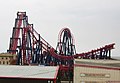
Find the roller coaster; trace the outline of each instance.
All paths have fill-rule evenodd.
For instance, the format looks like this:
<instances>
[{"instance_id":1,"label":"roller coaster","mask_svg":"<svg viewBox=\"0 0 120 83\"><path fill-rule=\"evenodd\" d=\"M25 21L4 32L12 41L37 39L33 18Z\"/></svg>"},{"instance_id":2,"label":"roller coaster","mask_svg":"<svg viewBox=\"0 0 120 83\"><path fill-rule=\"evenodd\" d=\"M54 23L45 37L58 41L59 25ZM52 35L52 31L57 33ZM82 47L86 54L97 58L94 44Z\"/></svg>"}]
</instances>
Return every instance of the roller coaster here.
<instances>
[{"instance_id":1,"label":"roller coaster","mask_svg":"<svg viewBox=\"0 0 120 83\"><path fill-rule=\"evenodd\" d=\"M87 59L111 59L111 49L114 49L114 43L92 50L88 52L82 53L76 53L75 45L74 40L74 38L69 28L63 28L59 33L58 38L58 42L56 48L56 49L49 44L33 27L33 24L29 24L28 19L28 15L27 17L26 12L17 12L17 17L15 20L15 25L14 25L12 33L12 37L10 39L9 49L7 51L8 53L13 54L17 54L17 58L16 65L29 65L33 64L40 65L51 66L55 66L59 65L60 67L61 77L68 78L66 79L70 79L74 76L72 75L73 69L73 64L74 66L73 60L77 58L82 59L80 58Z\"/></svg>"}]
</instances>

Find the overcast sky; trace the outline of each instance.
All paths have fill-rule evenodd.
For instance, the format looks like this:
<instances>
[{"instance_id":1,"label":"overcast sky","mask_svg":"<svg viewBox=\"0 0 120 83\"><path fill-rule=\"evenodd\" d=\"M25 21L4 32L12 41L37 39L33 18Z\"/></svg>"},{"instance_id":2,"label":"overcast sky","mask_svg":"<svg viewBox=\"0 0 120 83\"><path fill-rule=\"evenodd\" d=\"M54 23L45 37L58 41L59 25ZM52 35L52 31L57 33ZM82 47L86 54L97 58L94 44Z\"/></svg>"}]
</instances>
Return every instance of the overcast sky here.
<instances>
[{"instance_id":1,"label":"overcast sky","mask_svg":"<svg viewBox=\"0 0 120 83\"><path fill-rule=\"evenodd\" d=\"M33 23L34 25L35 30L36 30L41 34L43 38L47 41L55 48L56 48L58 38L58 34L61 29L65 27L68 27L71 31L74 36L77 53L79 53L86 52L99 47L103 46L107 44L116 43L115 48L112 52L112 56L120 56L120 0L0 0L0 28L1 26L0 35L0 52L6 52L9 47L9 42L12 35L12 30L14 26L17 11L22 11L22 12L26 11L27 14L29 19L29 23Z\"/></svg>"}]
</instances>

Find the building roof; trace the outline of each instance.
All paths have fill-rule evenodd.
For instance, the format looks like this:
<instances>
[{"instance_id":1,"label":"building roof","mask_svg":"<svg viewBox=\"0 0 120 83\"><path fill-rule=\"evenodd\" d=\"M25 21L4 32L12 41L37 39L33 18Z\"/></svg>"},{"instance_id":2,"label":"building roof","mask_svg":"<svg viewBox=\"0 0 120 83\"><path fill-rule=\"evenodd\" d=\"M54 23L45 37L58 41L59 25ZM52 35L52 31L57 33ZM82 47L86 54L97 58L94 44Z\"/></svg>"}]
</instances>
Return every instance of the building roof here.
<instances>
[{"instance_id":1,"label":"building roof","mask_svg":"<svg viewBox=\"0 0 120 83\"><path fill-rule=\"evenodd\" d=\"M75 64L81 64L92 65L96 66L94 65L99 66L112 67L116 67L120 68L120 60L110 60L96 59L97 60L93 59L95 60L91 59L75 59Z\"/></svg>"},{"instance_id":2,"label":"building roof","mask_svg":"<svg viewBox=\"0 0 120 83\"><path fill-rule=\"evenodd\" d=\"M5 57L14 56L18 56L16 54L12 54L6 53L0 53L0 57Z\"/></svg>"},{"instance_id":3,"label":"building roof","mask_svg":"<svg viewBox=\"0 0 120 83\"><path fill-rule=\"evenodd\" d=\"M29 79L27 78L32 79L56 79L59 67L57 66L22 66L10 65L6 66L4 65L0 65L0 78L25 78Z\"/></svg>"}]
</instances>

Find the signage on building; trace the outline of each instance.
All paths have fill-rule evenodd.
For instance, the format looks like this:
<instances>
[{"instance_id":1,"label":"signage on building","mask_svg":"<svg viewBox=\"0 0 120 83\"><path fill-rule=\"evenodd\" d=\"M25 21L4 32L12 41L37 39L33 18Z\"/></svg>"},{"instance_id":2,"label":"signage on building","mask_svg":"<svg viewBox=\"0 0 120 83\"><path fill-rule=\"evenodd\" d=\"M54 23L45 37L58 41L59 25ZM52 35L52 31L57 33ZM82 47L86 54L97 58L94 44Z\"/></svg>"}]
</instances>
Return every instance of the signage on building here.
<instances>
[{"instance_id":1,"label":"signage on building","mask_svg":"<svg viewBox=\"0 0 120 83\"><path fill-rule=\"evenodd\" d=\"M80 73L80 77L87 77L100 78L110 78L110 74L106 74L96 73Z\"/></svg>"}]
</instances>

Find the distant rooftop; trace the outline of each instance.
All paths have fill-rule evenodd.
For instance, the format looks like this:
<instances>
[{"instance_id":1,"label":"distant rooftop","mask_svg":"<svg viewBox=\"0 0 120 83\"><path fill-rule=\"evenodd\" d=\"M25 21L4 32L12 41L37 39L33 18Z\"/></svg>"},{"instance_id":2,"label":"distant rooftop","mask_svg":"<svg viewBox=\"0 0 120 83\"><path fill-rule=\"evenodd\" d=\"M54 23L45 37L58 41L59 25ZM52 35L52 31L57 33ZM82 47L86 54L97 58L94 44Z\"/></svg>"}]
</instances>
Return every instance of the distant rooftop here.
<instances>
[{"instance_id":1,"label":"distant rooftop","mask_svg":"<svg viewBox=\"0 0 120 83\"><path fill-rule=\"evenodd\" d=\"M9 56L18 56L14 54L4 53L0 53L0 57L3 56L1 57L6 56L8 57Z\"/></svg>"}]
</instances>

